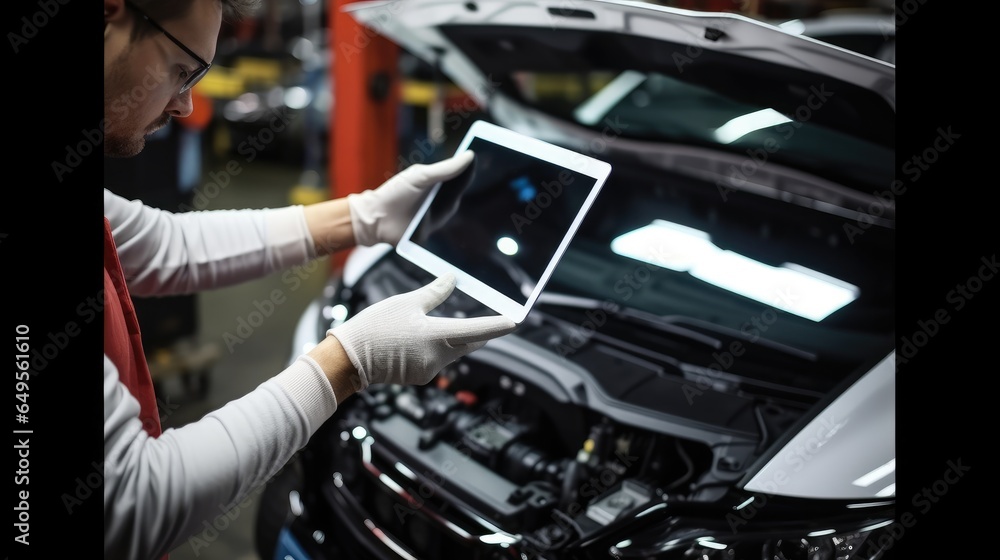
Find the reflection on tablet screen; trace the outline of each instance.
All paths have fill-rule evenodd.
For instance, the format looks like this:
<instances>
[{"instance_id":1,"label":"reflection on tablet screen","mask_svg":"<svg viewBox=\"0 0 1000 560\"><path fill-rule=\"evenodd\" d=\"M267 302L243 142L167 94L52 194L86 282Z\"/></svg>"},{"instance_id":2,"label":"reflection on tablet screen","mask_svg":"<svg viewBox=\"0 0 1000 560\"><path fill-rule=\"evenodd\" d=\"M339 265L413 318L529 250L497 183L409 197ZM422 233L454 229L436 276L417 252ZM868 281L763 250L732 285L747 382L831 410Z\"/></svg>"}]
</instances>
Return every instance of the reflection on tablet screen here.
<instances>
[{"instance_id":1,"label":"reflection on tablet screen","mask_svg":"<svg viewBox=\"0 0 1000 560\"><path fill-rule=\"evenodd\" d=\"M526 303L528 296L521 288L524 283L531 289L542 275L595 183L593 178L475 137L467 148L476 153L473 163L460 175L442 184L435 198L414 231L411 240L519 303Z\"/></svg>"}]
</instances>

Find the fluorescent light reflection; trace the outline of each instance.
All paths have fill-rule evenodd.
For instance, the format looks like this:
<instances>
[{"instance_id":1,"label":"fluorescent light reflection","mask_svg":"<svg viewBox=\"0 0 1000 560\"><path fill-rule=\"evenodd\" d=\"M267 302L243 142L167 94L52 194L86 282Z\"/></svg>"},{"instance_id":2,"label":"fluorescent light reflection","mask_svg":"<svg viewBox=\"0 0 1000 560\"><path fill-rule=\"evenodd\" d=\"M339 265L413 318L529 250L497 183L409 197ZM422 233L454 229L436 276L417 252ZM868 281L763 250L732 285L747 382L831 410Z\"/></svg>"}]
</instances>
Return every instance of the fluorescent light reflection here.
<instances>
[{"instance_id":1,"label":"fluorescent light reflection","mask_svg":"<svg viewBox=\"0 0 1000 560\"><path fill-rule=\"evenodd\" d=\"M886 520L872 525L860 528L858 532L864 534L862 533L867 533L894 523L894 520Z\"/></svg>"},{"instance_id":2,"label":"fluorescent light reflection","mask_svg":"<svg viewBox=\"0 0 1000 560\"><path fill-rule=\"evenodd\" d=\"M836 530L832 529L826 529L824 530L819 530L807 533L806 537L816 537L828 535L836 534Z\"/></svg>"},{"instance_id":3,"label":"fluorescent light reflection","mask_svg":"<svg viewBox=\"0 0 1000 560\"><path fill-rule=\"evenodd\" d=\"M716 246L704 232L662 220L655 220L651 224L623 234L612 241L611 248L616 254L679 272L686 272L703 281L740 295L817 322L856 299L860 290L855 286L818 272L792 263L787 263L774 267Z\"/></svg>"},{"instance_id":4,"label":"fluorescent light reflection","mask_svg":"<svg viewBox=\"0 0 1000 560\"><path fill-rule=\"evenodd\" d=\"M795 19L779 24L779 27L786 32L791 34L800 35L805 31L805 23L798 19Z\"/></svg>"},{"instance_id":5,"label":"fluorescent light reflection","mask_svg":"<svg viewBox=\"0 0 1000 560\"><path fill-rule=\"evenodd\" d=\"M509 237L502 237L497 240L497 247L500 252L506 255L511 256L515 255L518 251L519 247L516 241Z\"/></svg>"},{"instance_id":6,"label":"fluorescent light reflection","mask_svg":"<svg viewBox=\"0 0 1000 560\"><path fill-rule=\"evenodd\" d=\"M398 493L404 493L403 488L399 485L392 479L384 473L378 475L379 480L385 485L390 488L394 491Z\"/></svg>"},{"instance_id":7,"label":"fluorescent light reflection","mask_svg":"<svg viewBox=\"0 0 1000 560\"><path fill-rule=\"evenodd\" d=\"M398 471L408 478L412 480L417 480L415 473L406 466L399 462L395 462L394 465L397 470Z\"/></svg>"},{"instance_id":8,"label":"fluorescent light reflection","mask_svg":"<svg viewBox=\"0 0 1000 560\"><path fill-rule=\"evenodd\" d=\"M518 541L512 536L498 533L480 536L479 539L482 543L490 544L510 545Z\"/></svg>"},{"instance_id":9,"label":"fluorescent light reflection","mask_svg":"<svg viewBox=\"0 0 1000 560\"><path fill-rule=\"evenodd\" d=\"M704 547L719 550L727 549L727 545L723 544L724 543L715 542L713 537L705 537L697 539L698 544Z\"/></svg>"},{"instance_id":10,"label":"fluorescent light reflection","mask_svg":"<svg viewBox=\"0 0 1000 560\"><path fill-rule=\"evenodd\" d=\"M880 502L873 502L852 504L848 504L846 507L849 509L854 509L872 507L880 507L891 504L891 501L882 501Z\"/></svg>"},{"instance_id":11,"label":"fluorescent light reflection","mask_svg":"<svg viewBox=\"0 0 1000 560\"><path fill-rule=\"evenodd\" d=\"M613 107L645 81L648 76L644 73L632 70L625 70L598 92L575 109L574 116L578 122L587 125L595 125L599 122L610 112Z\"/></svg>"},{"instance_id":12,"label":"fluorescent light reflection","mask_svg":"<svg viewBox=\"0 0 1000 560\"><path fill-rule=\"evenodd\" d=\"M729 144L752 132L791 121L791 119L772 109L763 109L758 111L734 118L715 130L714 136L717 141L724 144Z\"/></svg>"},{"instance_id":13,"label":"fluorescent light reflection","mask_svg":"<svg viewBox=\"0 0 1000 560\"><path fill-rule=\"evenodd\" d=\"M660 509L666 508L666 504L659 503L635 515L636 518L640 518L653 512Z\"/></svg>"},{"instance_id":14,"label":"fluorescent light reflection","mask_svg":"<svg viewBox=\"0 0 1000 560\"><path fill-rule=\"evenodd\" d=\"M745 507L754 501L755 498L752 495L751 497L735 507L734 509L739 510L743 509Z\"/></svg>"},{"instance_id":15,"label":"fluorescent light reflection","mask_svg":"<svg viewBox=\"0 0 1000 560\"><path fill-rule=\"evenodd\" d=\"M852 484L861 487L867 487L871 485L875 482L894 472L895 468L895 459L892 460L862 476L853 481Z\"/></svg>"}]
</instances>

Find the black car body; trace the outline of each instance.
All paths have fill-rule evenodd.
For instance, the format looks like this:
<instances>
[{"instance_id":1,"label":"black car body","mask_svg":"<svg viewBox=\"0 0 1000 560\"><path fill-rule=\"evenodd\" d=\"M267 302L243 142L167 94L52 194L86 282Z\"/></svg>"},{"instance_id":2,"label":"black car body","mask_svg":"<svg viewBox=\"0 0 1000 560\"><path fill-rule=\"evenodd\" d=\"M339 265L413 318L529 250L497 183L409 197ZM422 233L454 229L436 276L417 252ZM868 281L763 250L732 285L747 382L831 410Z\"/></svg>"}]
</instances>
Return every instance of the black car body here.
<instances>
[{"instance_id":1,"label":"black car body","mask_svg":"<svg viewBox=\"0 0 1000 560\"><path fill-rule=\"evenodd\" d=\"M422 387L374 386L346 401L270 489L260 526L264 558L552 559L612 558L801 559L882 558L891 547L895 500L894 204L894 66L736 15L699 13L628 2L587 2L410 0L360 3L349 8L356 17L438 67L484 105L496 123L611 162L611 176L524 325L445 368L432 383ZM355 249L343 272L301 318L293 355L314 344L332 326L385 297L415 289L431 279L385 246ZM478 314L477 303L457 292L435 312L457 316Z\"/></svg>"}]
</instances>

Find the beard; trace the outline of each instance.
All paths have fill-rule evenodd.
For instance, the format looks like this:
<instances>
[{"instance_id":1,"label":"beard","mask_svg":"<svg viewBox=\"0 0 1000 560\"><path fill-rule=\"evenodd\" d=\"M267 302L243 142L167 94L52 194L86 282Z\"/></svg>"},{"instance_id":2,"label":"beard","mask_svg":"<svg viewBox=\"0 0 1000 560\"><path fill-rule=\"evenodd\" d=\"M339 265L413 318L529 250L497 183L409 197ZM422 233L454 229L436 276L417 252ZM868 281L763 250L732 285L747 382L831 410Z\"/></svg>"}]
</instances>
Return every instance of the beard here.
<instances>
[{"instance_id":1,"label":"beard","mask_svg":"<svg viewBox=\"0 0 1000 560\"><path fill-rule=\"evenodd\" d=\"M120 127L125 130L125 134L116 134L115 125L109 121L106 127L104 139L104 153L105 157L120 158L137 156L145 147L147 136L160 129L170 122L170 116L165 114L152 123L140 136L128 131L135 129L126 125Z\"/></svg>"},{"instance_id":2,"label":"beard","mask_svg":"<svg viewBox=\"0 0 1000 560\"><path fill-rule=\"evenodd\" d=\"M130 100L129 80L127 72L129 51L120 54L112 64L111 69L105 80L104 95L104 156L113 158L132 157L139 154L145 146L147 136L169 123L171 115L163 113L153 122L143 128L136 116L136 112L133 108L136 100Z\"/></svg>"}]
</instances>

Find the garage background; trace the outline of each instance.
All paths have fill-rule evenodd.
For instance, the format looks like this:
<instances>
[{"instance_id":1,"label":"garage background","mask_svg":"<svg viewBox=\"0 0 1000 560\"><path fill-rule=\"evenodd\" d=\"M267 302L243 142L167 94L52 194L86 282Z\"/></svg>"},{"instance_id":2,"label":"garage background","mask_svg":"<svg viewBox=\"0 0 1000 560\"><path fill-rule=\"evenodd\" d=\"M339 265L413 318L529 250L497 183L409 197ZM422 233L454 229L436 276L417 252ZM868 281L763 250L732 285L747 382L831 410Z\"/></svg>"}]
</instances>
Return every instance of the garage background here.
<instances>
[{"instance_id":1,"label":"garage background","mask_svg":"<svg viewBox=\"0 0 1000 560\"><path fill-rule=\"evenodd\" d=\"M456 131L453 138L428 138L427 130L451 111L475 112L476 108L459 91L393 45L359 28L349 17L338 13L343 0L267 0L256 18L223 27L214 68L194 89L195 111L189 118L176 120L150 138L145 151L135 158L105 160L105 185L114 192L171 211L275 207L314 202L377 186L419 147L430 162L450 154L449 140L459 141L465 130ZM163 428L180 427L243 395L282 369L299 350L291 347L292 334L302 312L321 292L330 273L343 264L343 253L302 268L232 287L194 295L136 300L148 360L156 383ZM261 496L257 491L229 513L220 506L217 519L171 553L173 560L255 560L254 527ZM722 0L679 0L650 3L695 10L736 12L773 23L812 17L831 10L892 13L890 1ZM361 41L365 48L336 65L337 50L329 47Z\"/></svg>"}]
</instances>

